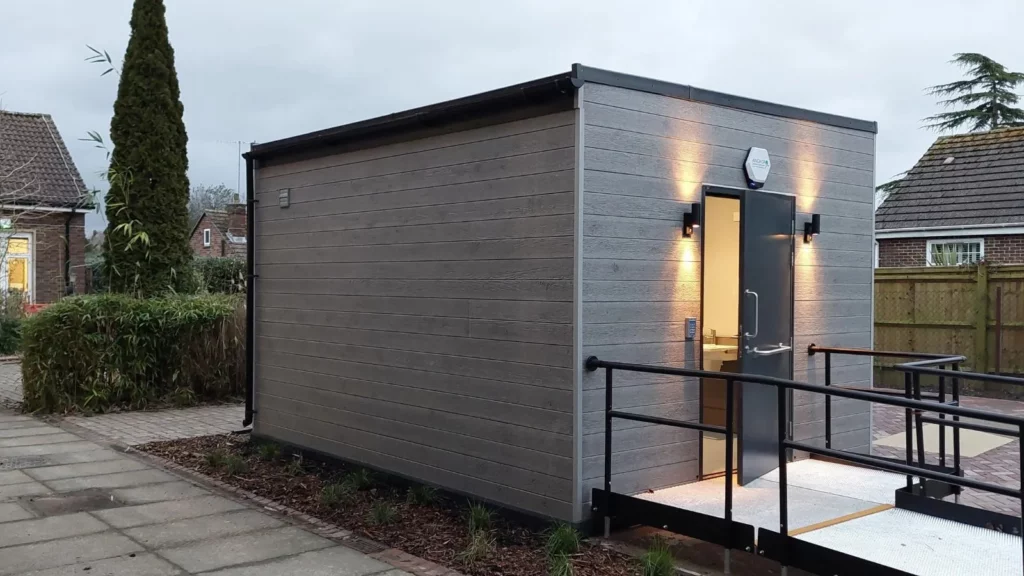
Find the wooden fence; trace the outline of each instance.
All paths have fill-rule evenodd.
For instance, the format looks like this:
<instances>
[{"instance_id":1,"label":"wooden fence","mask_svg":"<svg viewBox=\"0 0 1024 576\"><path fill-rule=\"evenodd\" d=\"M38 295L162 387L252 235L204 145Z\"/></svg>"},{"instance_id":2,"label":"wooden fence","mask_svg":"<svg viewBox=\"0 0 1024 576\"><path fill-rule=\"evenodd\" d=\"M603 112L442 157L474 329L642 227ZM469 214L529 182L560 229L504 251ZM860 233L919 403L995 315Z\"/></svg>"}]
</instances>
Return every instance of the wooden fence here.
<instances>
[{"instance_id":1,"label":"wooden fence","mask_svg":"<svg viewBox=\"0 0 1024 576\"><path fill-rule=\"evenodd\" d=\"M984 264L973 267L880 268L875 270L875 324L874 347L879 350L889 350L961 354L967 357L965 367L981 372L1024 373L1024 266L990 266Z\"/></svg>"}]
</instances>

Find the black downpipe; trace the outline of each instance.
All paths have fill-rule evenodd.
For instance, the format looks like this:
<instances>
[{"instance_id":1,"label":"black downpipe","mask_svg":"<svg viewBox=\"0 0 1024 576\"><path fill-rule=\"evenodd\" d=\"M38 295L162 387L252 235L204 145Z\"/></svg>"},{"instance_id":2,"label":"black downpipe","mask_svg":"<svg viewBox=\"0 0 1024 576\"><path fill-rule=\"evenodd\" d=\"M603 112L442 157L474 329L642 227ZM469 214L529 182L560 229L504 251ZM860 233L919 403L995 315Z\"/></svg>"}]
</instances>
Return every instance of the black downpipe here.
<instances>
[{"instance_id":1,"label":"black downpipe","mask_svg":"<svg viewBox=\"0 0 1024 576\"><path fill-rule=\"evenodd\" d=\"M70 248L71 222L76 213L73 209L68 215L65 222L65 257L64 274L65 296L69 296L74 294L74 287L71 282L71 250Z\"/></svg>"},{"instance_id":2,"label":"black downpipe","mask_svg":"<svg viewBox=\"0 0 1024 576\"><path fill-rule=\"evenodd\" d=\"M246 297L246 332L245 336L246 380L245 407L244 417L242 425L246 427L252 425L254 413L254 379L255 375L254 362L254 327L255 305L255 283L257 277L255 273L255 241L254 218L256 200L254 192L254 160L246 157L246 196L247 202L246 219L247 223L246 246L247 268Z\"/></svg>"}]
</instances>

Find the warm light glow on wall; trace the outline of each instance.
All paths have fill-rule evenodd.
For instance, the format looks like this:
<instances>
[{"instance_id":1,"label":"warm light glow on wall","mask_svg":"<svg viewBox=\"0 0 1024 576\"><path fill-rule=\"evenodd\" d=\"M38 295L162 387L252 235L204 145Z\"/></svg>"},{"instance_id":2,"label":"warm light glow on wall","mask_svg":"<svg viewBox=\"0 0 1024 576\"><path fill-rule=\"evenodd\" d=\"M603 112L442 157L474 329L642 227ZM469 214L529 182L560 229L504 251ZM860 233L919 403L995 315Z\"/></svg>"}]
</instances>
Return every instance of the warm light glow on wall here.
<instances>
[{"instance_id":1,"label":"warm light glow on wall","mask_svg":"<svg viewBox=\"0 0 1024 576\"><path fill-rule=\"evenodd\" d=\"M679 140L671 140L673 148L666 155L674 160L672 170L676 186L677 200L684 202L696 202L701 200L701 187L704 182L707 169L707 155L710 148L705 144L699 144L706 141L706 128L701 124L687 124L685 133L672 135Z\"/></svg>"}]
</instances>

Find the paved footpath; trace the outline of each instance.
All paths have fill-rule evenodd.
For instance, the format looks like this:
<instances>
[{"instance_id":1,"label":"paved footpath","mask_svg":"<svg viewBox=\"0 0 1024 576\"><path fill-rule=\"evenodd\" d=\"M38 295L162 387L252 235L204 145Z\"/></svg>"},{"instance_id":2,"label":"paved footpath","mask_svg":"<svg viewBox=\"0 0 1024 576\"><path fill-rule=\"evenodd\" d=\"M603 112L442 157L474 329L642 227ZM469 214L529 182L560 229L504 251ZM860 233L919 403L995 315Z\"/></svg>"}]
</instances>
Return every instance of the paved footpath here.
<instances>
[{"instance_id":1,"label":"paved footpath","mask_svg":"<svg viewBox=\"0 0 1024 576\"><path fill-rule=\"evenodd\" d=\"M36 419L0 409L0 576L16 575L23 576L165 576L198 574L222 576L400 576L408 573L318 535L288 519L216 493L189 480Z\"/></svg>"}]
</instances>

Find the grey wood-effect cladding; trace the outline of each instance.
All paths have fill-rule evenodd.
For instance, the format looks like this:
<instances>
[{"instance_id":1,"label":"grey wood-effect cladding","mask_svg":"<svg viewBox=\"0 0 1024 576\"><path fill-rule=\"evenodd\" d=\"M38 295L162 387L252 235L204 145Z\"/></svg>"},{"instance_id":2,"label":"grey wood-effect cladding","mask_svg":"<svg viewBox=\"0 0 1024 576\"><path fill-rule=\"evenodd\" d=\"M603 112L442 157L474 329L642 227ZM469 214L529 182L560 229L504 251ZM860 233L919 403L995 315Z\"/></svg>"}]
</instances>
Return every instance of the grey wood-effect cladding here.
<instances>
[{"instance_id":1,"label":"grey wood-effect cladding","mask_svg":"<svg viewBox=\"0 0 1024 576\"><path fill-rule=\"evenodd\" d=\"M773 163L766 189L796 194L798 229L814 212L822 215L822 234L807 246L798 235L795 265L795 335L794 378L823 383L823 358L806 356L808 343L835 346L870 347L871 323L874 135L589 83L584 93L584 187L582 201L583 354L618 361L698 367L700 340L700 238L682 239L680 223L689 203L699 201L702 184L746 188L742 164L750 146L767 148ZM697 478L697 435L692 432L632 422L614 422L613 481L616 491L635 492L680 484ZM699 413L699 387L695 379L615 373L615 406L647 414L697 420ZM603 404L604 372L584 373L583 444L585 502L603 475ZM869 445L869 415L861 403L843 403L834 446L862 450ZM823 444L823 398L800 397L794 423L802 440ZM843 361L833 365L833 383L870 383L870 362ZM685 318L698 318L697 341L685 341Z\"/></svg>"},{"instance_id":2,"label":"grey wood-effect cladding","mask_svg":"<svg viewBox=\"0 0 1024 576\"><path fill-rule=\"evenodd\" d=\"M536 514L572 520L574 502L574 367L573 327L576 125L572 111L277 165L257 171L256 306L256 432ZM278 206L278 192L289 189L290 207Z\"/></svg>"}]
</instances>

